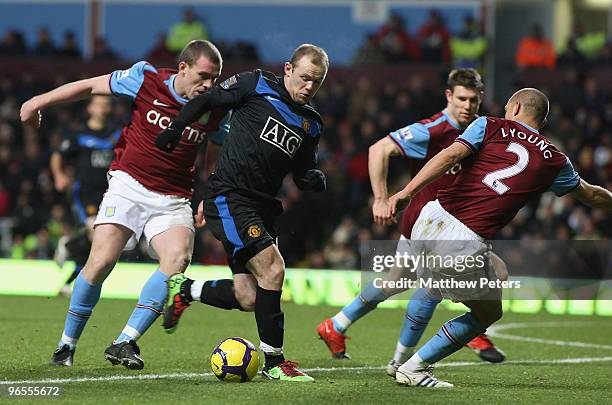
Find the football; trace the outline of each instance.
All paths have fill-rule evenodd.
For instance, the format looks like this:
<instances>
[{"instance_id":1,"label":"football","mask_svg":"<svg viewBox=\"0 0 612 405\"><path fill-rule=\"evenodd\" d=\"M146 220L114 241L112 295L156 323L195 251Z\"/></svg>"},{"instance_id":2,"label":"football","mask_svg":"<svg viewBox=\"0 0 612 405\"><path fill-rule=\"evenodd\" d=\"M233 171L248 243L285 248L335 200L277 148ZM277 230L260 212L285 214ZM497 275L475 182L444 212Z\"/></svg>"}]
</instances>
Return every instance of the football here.
<instances>
[{"instance_id":1,"label":"football","mask_svg":"<svg viewBox=\"0 0 612 405\"><path fill-rule=\"evenodd\" d=\"M219 380L227 382L246 382L252 380L257 373L259 366L259 355L255 346L248 340L238 337L230 337L220 342L215 348L212 353L211 360L211 367L213 372Z\"/></svg>"}]
</instances>

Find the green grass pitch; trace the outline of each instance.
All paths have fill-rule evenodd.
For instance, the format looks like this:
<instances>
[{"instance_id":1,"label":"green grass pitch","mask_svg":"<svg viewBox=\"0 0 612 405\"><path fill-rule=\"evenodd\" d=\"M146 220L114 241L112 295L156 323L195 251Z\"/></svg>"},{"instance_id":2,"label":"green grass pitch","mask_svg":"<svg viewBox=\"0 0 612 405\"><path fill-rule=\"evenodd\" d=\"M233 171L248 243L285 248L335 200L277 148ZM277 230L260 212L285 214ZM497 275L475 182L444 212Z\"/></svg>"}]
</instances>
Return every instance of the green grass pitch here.
<instances>
[{"instance_id":1,"label":"green grass pitch","mask_svg":"<svg viewBox=\"0 0 612 405\"><path fill-rule=\"evenodd\" d=\"M314 329L321 320L334 314L338 308L298 306L284 302L286 358L297 361L316 378L315 384L266 382L259 376L249 383L231 384L218 381L210 372L210 353L218 341L228 336L240 336L259 343L253 314L218 310L196 303L186 312L175 335L166 335L157 322L139 342L146 367L141 371L126 370L121 366L112 366L102 358L104 349L119 334L133 307L133 302L121 300L102 300L95 310L79 343L74 366L70 368L54 368L47 363L61 333L68 302L67 298L2 297L0 299L0 334L3 340L0 349L0 401L8 400L6 381L23 381L60 380L46 385L61 385L64 390L59 402L82 403L246 403L410 403L524 403L603 403L612 401L612 318L596 317L506 314L499 324L514 324L492 332L502 334L493 338L509 357L505 365L484 365L469 349L463 349L440 364L434 375L456 384L454 389L435 390L401 387L384 374L383 367L392 355L403 317L403 311L382 309L373 312L350 329L348 345L352 360L333 360L321 340L316 339ZM440 310L435 315L425 337L431 336L443 322L458 314Z\"/></svg>"}]
</instances>

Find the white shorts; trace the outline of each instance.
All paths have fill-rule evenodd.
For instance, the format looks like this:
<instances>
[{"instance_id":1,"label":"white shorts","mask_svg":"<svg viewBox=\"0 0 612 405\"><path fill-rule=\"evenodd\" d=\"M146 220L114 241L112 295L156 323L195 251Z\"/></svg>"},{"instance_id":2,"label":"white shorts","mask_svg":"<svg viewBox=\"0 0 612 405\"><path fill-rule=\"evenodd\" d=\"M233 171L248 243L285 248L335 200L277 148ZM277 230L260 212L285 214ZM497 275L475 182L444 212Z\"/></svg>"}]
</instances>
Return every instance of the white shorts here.
<instances>
[{"instance_id":1,"label":"white shorts","mask_svg":"<svg viewBox=\"0 0 612 405\"><path fill-rule=\"evenodd\" d=\"M430 279L440 291L443 297L457 301L464 301L478 299L488 295L490 290L487 286L481 287L481 278L496 279L494 272L490 271L490 244L449 213L435 200L428 203L424 206L412 230L411 239L402 241L402 245L413 255L421 257L416 269L417 274L422 281L420 285Z\"/></svg>"},{"instance_id":2,"label":"white shorts","mask_svg":"<svg viewBox=\"0 0 612 405\"><path fill-rule=\"evenodd\" d=\"M151 191L146 188L128 174L122 171L111 171L108 175L108 188L101 203L94 225L113 223L123 225L135 233L128 241L124 250L133 250L136 246L143 233L147 241L148 253L154 258L158 258L150 244L153 237L175 226L183 226L192 230L190 246L193 251L193 235L195 231L190 203L189 199L179 196L165 195Z\"/></svg>"}]
</instances>

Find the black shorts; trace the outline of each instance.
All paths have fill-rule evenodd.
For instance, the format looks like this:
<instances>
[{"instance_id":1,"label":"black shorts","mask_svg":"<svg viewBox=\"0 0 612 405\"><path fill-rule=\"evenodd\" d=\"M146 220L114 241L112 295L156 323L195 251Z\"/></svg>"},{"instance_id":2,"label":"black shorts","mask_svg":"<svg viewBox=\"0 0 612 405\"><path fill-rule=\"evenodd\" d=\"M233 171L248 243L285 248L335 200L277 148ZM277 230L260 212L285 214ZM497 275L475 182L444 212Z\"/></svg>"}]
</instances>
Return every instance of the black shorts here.
<instances>
[{"instance_id":1,"label":"black shorts","mask_svg":"<svg viewBox=\"0 0 612 405\"><path fill-rule=\"evenodd\" d=\"M218 196L204 200L204 213L206 221L206 225L217 239L222 242L228 258L228 262L233 274L250 273L245 265L250 259L269 246L277 243L277 235L274 225L275 216L267 215L259 209L240 198L232 198L232 196Z\"/></svg>"},{"instance_id":2,"label":"black shorts","mask_svg":"<svg viewBox=\"0 0 612 405\"><path fill-rule=\"evenodd\" d=\"M82 186L81 182L77 180L73 183L70 195L70 203L77 220L81 225L85 225L89 217L97 215L99 207L104 195L106 189L88 187L86 186Z\"/></svg>"}]
</instances>

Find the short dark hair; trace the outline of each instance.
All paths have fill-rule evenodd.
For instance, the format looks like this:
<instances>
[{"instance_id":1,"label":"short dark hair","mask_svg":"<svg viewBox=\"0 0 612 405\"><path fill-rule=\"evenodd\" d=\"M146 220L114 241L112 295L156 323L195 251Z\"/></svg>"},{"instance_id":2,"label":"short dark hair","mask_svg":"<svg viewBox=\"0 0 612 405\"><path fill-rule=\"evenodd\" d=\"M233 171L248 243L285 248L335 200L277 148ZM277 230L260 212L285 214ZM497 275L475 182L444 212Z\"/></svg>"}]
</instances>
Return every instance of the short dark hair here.
<instances>
[{"instance_id":1,"label":"short dark hair","mask_svg":"<svg viewBox=\"0 0 612 405\"><path fill-rule=\"evenodd\" d=\"M293 53L290 60L290 64L295 67L297 63L302 57L306 55L310 56L313 64L324 67L326 71L329 69L329 59L326 51L322 48L315 45L309 44L302 44L296 48Z\"/></svg>"},{"instance_id":2,"label":"short dark hair","mask_svg":"<svg viewBox=\"0 0 612 405\"><path fill-rule=\"evenodd\" d=\"M186 65L192 66L200 57L205 56L212 62L220 66L222 65L222 57L219 50L217 48L213 43L207 40L192 40L186 45L180 53L177 59L177 63L184 62L188 64Z\"/></svg>"},{"instance_id":3,"label":"short dark hair","mask_svg":"<svg viewBox=\"0 0 612 405\"><path fill-rule=\"evenodd\" d=\"M484 91L484 84L482 80L481 76L476 69L472 68L457 68L459 69L454 69L449 73L447 83L447 88L452 91L453 91L456 86L462 86L466 88L473 89L479 91Z\"/></svg>"},{"instance_id":4,"label":"short dark hair","mask_svg":"<svg viewBox=\"0 0 612 405\"><path fill-rule=\"evenodd\" d=\"M549 112L549 101L546 95L536 88L523 88L512 95L509 101L510 102L518 101L521 105L526 113L533 117L539 124L543 124Z\"/></svg>"}]
</instances>

